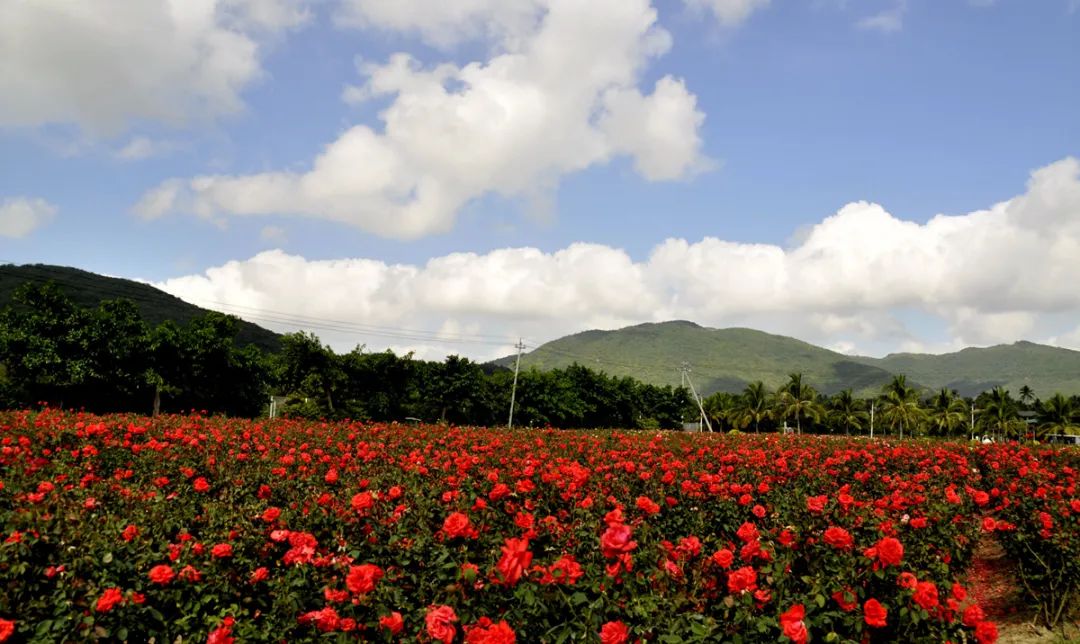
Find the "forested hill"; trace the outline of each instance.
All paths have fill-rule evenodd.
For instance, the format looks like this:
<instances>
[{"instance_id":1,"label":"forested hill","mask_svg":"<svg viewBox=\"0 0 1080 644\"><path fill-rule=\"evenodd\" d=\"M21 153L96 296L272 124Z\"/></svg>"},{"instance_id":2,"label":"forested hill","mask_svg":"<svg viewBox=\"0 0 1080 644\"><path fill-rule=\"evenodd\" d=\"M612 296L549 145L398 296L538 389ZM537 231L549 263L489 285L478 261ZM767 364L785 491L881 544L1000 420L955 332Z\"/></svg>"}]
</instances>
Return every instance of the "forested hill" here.
<instances>
[{"instance_id":1,"label":"forested hill","mask_svg":"<svg viewBox=\"0 0 1080 644\"><path fill-rule=\"evenodd\" d=\"M131 280L105 276L74 268L49 265L0 265L0 308L9 304L16 289L26 282L53 282L75 303L83 307L96 307L102 300L128 299L136 304L143 319L150 325L156 325L168 319L182 325L205 314L207 310L191 304L149 285ZM279 335L247 321L240 321L236 341L240 346L253 345L265 351L276 352L281 348Z\"/></svg>"},{"instance_id":2,"label":"forested hill","mask_svg":"<svg viewBox=\"0 0 1080 644\"><path fill-rule=\"evenodd\" d=\"M875 394L897 374L905 374L910 385L926 389L949 388L969 397L1001 385L1016 394L1025 384L1042 397L1058 392L1068 395L1080 394L1080 352L1026 342L983 348L970 348L944 355L896 354L878 358L845 355L789 337L743 328L712 329L685 320L637 325L613 331L587 331L554 340L523 356L522 367L559 368L575 362L619 376L629 375L654 384L680 384L680 367L685 361L691 367L691 377L703 395L717 391L739 392L750 382L760 380L773 389L787 381L789 373L802 372L806 382L827 395L849 388L859 395ZM512 367L513 356L496 361Z\"/></svg>"}]
</instances>

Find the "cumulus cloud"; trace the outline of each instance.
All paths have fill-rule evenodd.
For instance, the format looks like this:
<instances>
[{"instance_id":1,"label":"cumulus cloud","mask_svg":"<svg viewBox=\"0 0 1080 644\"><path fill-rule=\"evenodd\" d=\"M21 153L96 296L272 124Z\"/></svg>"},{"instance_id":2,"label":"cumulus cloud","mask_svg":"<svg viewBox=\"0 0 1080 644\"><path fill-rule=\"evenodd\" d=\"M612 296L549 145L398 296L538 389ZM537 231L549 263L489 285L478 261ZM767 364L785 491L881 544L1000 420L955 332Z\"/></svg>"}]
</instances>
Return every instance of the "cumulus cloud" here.
<instances>
[{"instance_id":1,"label":"cumulus cloud","mask_svg":"<svg viewBox=\"0 0 1080 644\"><path fill-rule=\"evenodd\" d=\"M886 33L891 33L900 31L903 27L903 20L907 10L907 0L895 0L894 5L877 13L859 20L856 24L857 28L868 30L874 30Z\"/></svg>"},{"instance_id":2,"label":"cumulus cloud","mask_svg":"<svg viewBox=\"0 0 1080 644\"><path fill-rule=\"evenodd\" d=\"M687 177L709 166L701 151L700 130L704 117L683 81L665 75L647 92L639 86L648 64L671 47L671 35L657 24L657 13L647 0L522 0L437 3L410 0L397 3L351 0L341 20L345 23L417 34L435 44L476 37L491 47L490 57L462 65L449 62L427 66L406 52L394 54L386 62L362 64L363 84L345 90L346 101L386 100L379 128L355 124L326 146L304 172L280 171L246 175L212 175L170 180L149 191L134 209L148 219L178 210L205 217L285 214L339 221L385 237L412 238L450 230L461 207L487 193L542 202L565 175L626 155L640 174L651 181Z\"/></svg>"},{"instance_id":3,"label":"cumulus cloud","mask_svg":"<svg viewBox=\"0 0 1080 644\"><path fill-rule=\"evenodd\" d=\"M0 236L19 239L27 236L36 229L51 221L57 211L56 206L40 198L15 197L6 199L0 202Z\"/></svg>"},{"instance_id":4,"label":"cumulus cloud","mask_svg":"<svg viewBox=\"0 0 1080 644\"><path fill-rule=\"evenodd\" d=\"M230 312L280 311L385 328L471 328L504 338L495 348L443 346L443 351L486 357L506 352L518 334L537 342L587 328L615 328L637 322L686 319L713 326L749 326L793 335L850 352L868 346L910 350L992 344L1033 337L1043 317L1080 315L1080 205L1080 160L1067 158L1033 172L1024 194L986 209L960 215L937 215L925 223L902 220L874 203L852 202L810 228L795 247L740 243L710 237L694 242L672 238L657 245L645 260L635 261L623 250L595 244L575 244L550 254L531 248L502 249L485 254L457 253L433 259L423 265L389 264L372 259L310 260L276 250L159 284L165 290L198 303L223 302L235 306ZM947 340L922 336L903 321L908 310L935 319L951 334ZM327 331L341 347L355 342L361 331ZM1058 343L1076 342L1077 331L1062 328Z\"/></svg>"},{"instance_id":5,"label":"cumulus cloud","mask_svg":"<svg viewBox=\"0 0 1080 644\"><path fill-rule=\"evenodd\" d=\"M131 139L122 147L115 152L116 158L125 161L136 161L170 154L179 148L178 144L172 141L151 139L143 136L136 136Z\"/></svg>"},{"instance_id":6,"label":"cumulus cloud","mask_svg":"<svg viewBox=\"0 0 1080 644\"><path fill-rule=\"evenodd\" d=\"M737 26L745 21L755 12L766 7L770 4L770 0L683 0L687 5L693 8L706 9L718 20L721 25L729 27Z\"/></svg>"},{"instance_id":7,"label":"cumulus cloud","mask_svg":"<svg viewBox=\"0 0 1080 644\"><path fill-rule=\"evenodd\" d=\"M91 3L62 0L12 1L0 2L0 116L0 126L36 126L46 124L72 124L93 135L113 135L123 130L134 120L157 121L175 125L237 112L243 108L242 91L262 73L260 57L265 40L280 31L300 25L309 18L303 0L100 0Z\"/></svg>"}]
</instances>

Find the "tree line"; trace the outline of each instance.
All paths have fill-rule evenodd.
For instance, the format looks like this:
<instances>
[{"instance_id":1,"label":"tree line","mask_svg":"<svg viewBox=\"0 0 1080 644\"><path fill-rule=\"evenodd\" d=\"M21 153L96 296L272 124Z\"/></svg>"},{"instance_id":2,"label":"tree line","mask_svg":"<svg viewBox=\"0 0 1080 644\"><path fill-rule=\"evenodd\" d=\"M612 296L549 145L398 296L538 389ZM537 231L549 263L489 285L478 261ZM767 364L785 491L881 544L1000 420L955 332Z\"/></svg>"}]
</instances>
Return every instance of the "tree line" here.
<instances>
[{"instance_id":1,"label":"tree line","mask_svg":"<svg viewBox=\"0 0 1080 644\"><path fill-rule=\"evenodd\" d=\"M266 414L270 395L281 399L281 414L314 418L387 421L411 419L478 425L498 425L508 422L513 372L453 355L440 362L423 361L389 352L369 352L360 347L339 355L309 332L282 335L280 352L269 352L236 343L239 319L212 311L181 326L171 321L149 326L129 299L106 300L93 308L77 306L52 283L26 283L16 291L10 304L0 311L0 404L10 408L45 404L97 412L130 411L145 413L200 411L250 417ZM687 389L647 384L628 377L617 378L577 365L554 371L525 370L518 376L514 425L570 427L679 428L684 417L698 416Z\"/></svg>"},{"instance_id":2,"label":"tree line","mask_svg":"<svg viewBox=\"0 0 1080 644\"><path fill-rule=\"evenodd\" d=\"M872 426L875 435L960 437L965 436L991 437L997 439L1042 438L1051 434L1080 434L1080 397L1056 393L1043 400L1028 386L1021 386L1015 399L1008 390L998 387L972 398L965 398L946 388L927 392L908 383L904 375L897 375L875 396L857 398L849 388L830 396L821 394L803 381L802 374L794 373L778 389L771 390L761 381L751 383L740 393L716 392L703 401L705 411L716 428L752 431L777 431L786 427L797 433L808 432L852 435L870 433Z\"/></svg>"}]
</instances>

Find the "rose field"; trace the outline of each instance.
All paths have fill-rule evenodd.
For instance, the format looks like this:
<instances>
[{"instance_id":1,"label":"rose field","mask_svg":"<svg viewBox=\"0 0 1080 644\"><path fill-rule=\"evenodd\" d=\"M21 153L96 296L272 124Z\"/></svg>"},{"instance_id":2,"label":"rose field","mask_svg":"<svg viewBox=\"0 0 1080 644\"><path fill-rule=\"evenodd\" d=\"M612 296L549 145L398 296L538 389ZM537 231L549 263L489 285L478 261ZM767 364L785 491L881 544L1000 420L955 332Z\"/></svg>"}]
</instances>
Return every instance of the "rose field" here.
<instances>
[{"instance_id":1,"label":"rose field","mask_svg":"<svg viewBox=\"0 0 1080 644\"><path fill-rule=\"evenodd\" d=\"M1029 446L788 436L628 432L515 431L447 426L241 420L192 416L96 416L49 411L0 413L0 641L296 641L553 642L996 641L998 628L976 601L968 579L978 543L992 538L1007 552L1028 606L1048 626L1064 621L1080 579L1080 497L1075 490L1080 451Z\"/></svg>"}]
</instances>

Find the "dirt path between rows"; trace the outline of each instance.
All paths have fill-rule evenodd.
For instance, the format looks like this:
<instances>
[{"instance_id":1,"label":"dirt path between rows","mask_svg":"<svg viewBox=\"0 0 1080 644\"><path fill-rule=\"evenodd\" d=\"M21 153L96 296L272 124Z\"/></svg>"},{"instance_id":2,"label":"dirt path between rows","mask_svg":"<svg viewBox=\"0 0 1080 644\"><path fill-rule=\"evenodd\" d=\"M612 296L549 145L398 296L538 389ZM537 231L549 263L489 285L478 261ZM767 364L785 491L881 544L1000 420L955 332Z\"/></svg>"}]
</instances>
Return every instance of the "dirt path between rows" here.
<instances>
[{"instance_id":1,"label":"dirt path between rows","mask_svg":"<svg viewBox=\"0 0 1080 644\"><path fill-rule=\"evenodd\" d=\"M1012 563L997 540L991 535L984 535L975 552L966 585L970 594L984 610L988 618L998 624L1000 644L1057 644L1067 642L1080 642L1080 623L1067 624L1065 636L1060 630L1052 632L1035 623L1036 612L1029 607Z\"/></svg>"}]
</instances>

